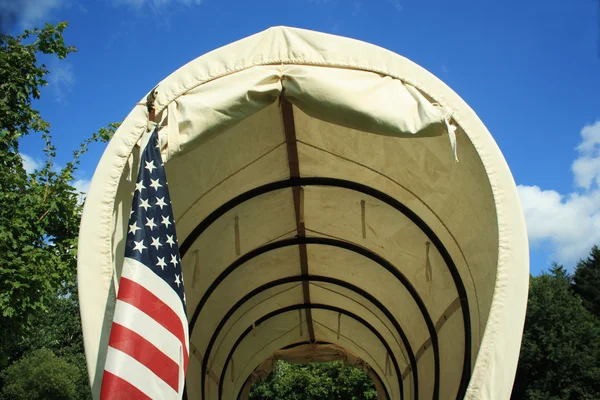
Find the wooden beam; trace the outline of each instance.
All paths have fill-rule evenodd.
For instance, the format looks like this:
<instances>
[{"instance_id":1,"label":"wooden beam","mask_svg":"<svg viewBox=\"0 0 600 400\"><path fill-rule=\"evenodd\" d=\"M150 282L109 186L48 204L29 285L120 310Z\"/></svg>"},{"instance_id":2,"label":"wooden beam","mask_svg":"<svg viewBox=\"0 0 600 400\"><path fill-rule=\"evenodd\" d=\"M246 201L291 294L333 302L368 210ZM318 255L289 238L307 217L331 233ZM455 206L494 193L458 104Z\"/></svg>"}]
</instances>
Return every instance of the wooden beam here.
<instances>
[{"instance_id":1,"label":"wooden beam","mask_svg":"<svg viewBox=\"0 0 600 400\"><path fill-rule=\"evenodd\" d=\"M298 153L297 142L292 104L282 96L280 101L281 106L288 158L288 165L290 173L290 178L300 178L300 174ZM295 185L292 190L295 214L296 218L297 236L305 239L306 235L304 220L304 195L303 188ZM306 244L299 244L299 253L301 272L302 276L309 276ZM309 307L305 309L309 337L310 341L314 343L315 339L312 317L312 311ZM304 304L310 304L309 281L303 281L302 285L303 289Z\"/></svg>"}]
</instances>

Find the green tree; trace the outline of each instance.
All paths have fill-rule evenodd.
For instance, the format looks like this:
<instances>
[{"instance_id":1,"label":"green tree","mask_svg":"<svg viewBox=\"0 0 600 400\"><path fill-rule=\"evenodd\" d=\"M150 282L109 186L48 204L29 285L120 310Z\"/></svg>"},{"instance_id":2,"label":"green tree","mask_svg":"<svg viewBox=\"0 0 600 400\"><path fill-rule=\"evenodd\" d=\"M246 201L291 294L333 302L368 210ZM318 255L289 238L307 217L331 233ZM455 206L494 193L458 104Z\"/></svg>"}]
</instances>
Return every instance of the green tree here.
<instances>
[{"instance_id":1,"label":"green tree","mask_svg":"<svg viewBox=\"0 0 600 400\"><path fill-rule=\"evenodd\" d=\"M63 358L56 356L50 349L39 349L24 357L7 368L3 373L5 383L2 389L2 399L11 400L17 399L46 400L66 400L77 399L77 387L79 383L77 378L80 373L76 367Z\"/></svg>"},{"instance_id":2,"label":"green tree","mask_svg":"<svg viewBox=\"0 0 600 400\"><path fill-rule=\"evenodd\" d=\"M370 377L364 373L362 369L345 365L338 361L327 363L312 363L304 365L293 364L278 360L274 370L265 381L253 385L250 395L250 399L255 400L313 400L320 399L343 400L373 400L377 398L375 387Z\"/></svg>"},{"instance_id":3,"label":"green tree","mask_svg":"<svg viewBox=\"0 0 600 400\"><path fill-rule=\"evenodd\" d=\"M528 305L520 357L515 383L512 395L512 399L547 400L571 399L576 400L596 399L600 398L600 322L583 307L581 299L570 289L571 279L562 266L554 265L549 272L531 279Z\"/></svg>"},{"instance_id":4,"label":"green tree","mask_svg":"<svg viewBox=\"0 0 600 400\"><path fill-rule=\"evenodd\" d=\"M75 290L67 296L57 296L49 298L46 310L38 312L32 317L31 324L33 326L21 340L12 358L19 359L24 354L28 354L41 349L51 350L63 362L67 362L73 372L72 378L75 383L76 392L73 398L80 400L91 399L91 395L84 352L83 337L80 318L77 291Z\"/></svg>"},{"instance_id":5,"label":"green tree","mask_svg":"<svg viewBox=\"0 0 600 400\"><path fill-rule=\"evenodd\" d=\"M49 124L34 107L35 100L40 98L49 70L39 59L52 56L63 59L77 50L72 46L65 44L63 35L68 23L64 22L55 25L46 24L42 29L27 30L20 36L0 35L0 335L0 394L10 399L35 398L85 399L90 398L84 355L75 282L77 239L82 206L80 194L71 186L82 155L94 141L108 141L119 124L113 123L93 134L73 152L73 158L61 169L56 166L56 149L52 143ZM45 161L39 169L30 173L25 171L19 147L22 137L37 133L43 137Z\"/></svg>"},{"instance_id":6,"label":"green tree","mask_svg":"<svg viewBox=\"0 0 600 400\"><path fill-rule=\"evenodd\" d=\"M60 283L72 281L75 243L70 233L77 224L76 195L68 183L72 179L73 165L58 173L54 171L52 161L56 154L50 138L49 125L32 106L31 101L40 97L40 87L48 84L44 78L49 72L45 65L39 65L37 59L38 53L55 54L62 59L75 49L64 44L61 32L67 27L64 23L56 26L48 25L42 30L27 31L16 38L6 35L0 35L0 172L0 252L3 256L0 268L0 326L4 332L7 325L22 325L30 312L43 306L45 297L51 288L56 288ZM33 131L41 133L46 142L45 152L47 157L44 167L30 175L25 172L19 150L19 139Z\"/></svg>"},{"instance_id":7,"label":"green tree","mask_svg":"<svg viewBox=\"0 0 600 400\"><path fill-rule=\"evenodd\" d=\"M597 317L600 318L600 249L595 245L590 252L589 256L586 260L582 260L577 264L573 278L573 290L582 298L584 306Z\"/></svg>"},{"instance_id":8,"label":"green tree","mask_svg":"<svg viewBox=\"0 0 600 400\"><path fill-rule=\"evenodd\" d=\"M56 150L52 143L49 124L33 106L32 101L40 98L42 87L47 85L46 77L50 72L46 66L38 61L39 55L54 56L62 59L76 50L73 46L66 45L62 36L68 24L64 22L56 25L47 24L44 28L29 30L18 36L0 35L0 255L0 332L12 340L5 339L0 346L1 353L0 366L8 362L7 347L14 345L14 340L18 341L30 324L32 315L45 308L49 300L59 294L65 295L73 288L76 271L76 245L81 209L79 195L71 185L81 156L91 142L108 139L118 124L112 124L95 133L90 139L84 141L64 168L58 170L55 164ZM40 134L44 140L46 161L40 169L29 174L25 171L19 149L19 142L25 136L34 132Z\"/></svg>"}]
</instances>

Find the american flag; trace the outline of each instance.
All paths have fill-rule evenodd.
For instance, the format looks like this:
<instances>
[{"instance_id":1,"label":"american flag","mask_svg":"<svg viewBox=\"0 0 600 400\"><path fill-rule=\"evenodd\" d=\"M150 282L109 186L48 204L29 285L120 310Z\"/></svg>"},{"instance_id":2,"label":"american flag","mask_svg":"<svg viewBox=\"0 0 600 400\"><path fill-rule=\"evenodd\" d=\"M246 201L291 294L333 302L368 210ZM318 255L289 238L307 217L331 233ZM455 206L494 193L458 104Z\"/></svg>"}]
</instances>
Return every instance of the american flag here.
<instances>
[{"instance_id":1,"label":"american flag","mask_svg":"<svg viewBox=\"0 0 600 400\"><path fill-rule=\"evenodd\" d=\"M150 137L147 145L143 151L129 219L125 255L109 342L100 399L182 399L189 352L188 328L181 262L167 183L158 143L158 134L156 129Z\"/></svg>"}]
</instances>

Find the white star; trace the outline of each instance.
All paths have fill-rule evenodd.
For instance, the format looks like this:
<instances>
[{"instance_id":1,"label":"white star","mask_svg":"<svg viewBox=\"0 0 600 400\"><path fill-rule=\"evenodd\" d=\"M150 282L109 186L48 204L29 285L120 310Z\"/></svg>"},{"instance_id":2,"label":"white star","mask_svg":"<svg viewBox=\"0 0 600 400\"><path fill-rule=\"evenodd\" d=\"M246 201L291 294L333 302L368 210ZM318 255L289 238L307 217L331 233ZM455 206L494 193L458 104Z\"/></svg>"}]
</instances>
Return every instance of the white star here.
<instances>
[{"instance_id":1,"label":"white star","mask_svg":"<svg viewBox=\"0 0 600 400\"><path fill-rule=\"evenodd\" d=\"M171 258L170 263L174 265L174 267L176 267L178 262L177 260L177 256L175 255L171 255Z\"/></svg>"},{"instance_id":2,"label":"white star","mask_svg":"<svg viewBox=\"0 0 600 400\"><path fill-rule=\"evenodd\" d=\"M161 267L162 270L164 270L164 267L168 265L165 262L164 257L157 257L157 266Z\"/></svg>"},{"instance_id":3,"label":"white star","mask_svg":"<svg viewBox=\"0 0 600 400\"><path fill-rule=\"evenodd\" d=\"M147 209L151 207L149 204L148 199L141 199L141 203L140 203L139 207L143 207L146 212L147 210Z\"/></svg>"},{"instance_id":4,"label":"white star","mask_svg":"<svg viewBox=\"0 0 600 400\"><path fill-rule=\"evenodd\" d=\"M154 168L155 169L157 168L154 165L154 161L149 161L151 162L145 162L146 166L145 167L151 174Z\"/></svg>"},{"instance_id":5,"label":"white star","mask_svg":"<svg viewBox=\"0 0 600 400\"><path fill-rule=\"evenodd\" d=\"M145 218L147 219L147 223L144 225L150 228L152 231L157 225L153 222L154 218Z\"/></svg>"},{"instance_id":6,"label":"white star","mask_svg":"<svg viewBox=\"0 0 600 400\"><path fill-rule=\"evenodd\" d=\"M145 189L145 186L143 186L143 182L141 181L140 181L136 183L136 187L135 191L139 191L141 194L141 191Z\"/></svg>"},{"instance_id":7,"label":"white star","mask_svg":"<svg viewBox=\"0 0 600 400\"><path fill-rule=\"evenodd\" d=\"M137 226L137 221L134 221L134 223L130 225L129 226L129 233L133 233L135 236L136 231L141 229L141 228Z\"/></svg>"},{"instance_id":8,"label":"white star","mask_svg":"<svg viewBox=\"0 0 600 400\"><path fill-rule=\"evenodd\" d=\"M179 288L181 281L179 279L179 275L176 274L175 277L175 285L176 283Z\"/></svg>"},{"instance_id":9,"label":"white star","mask_svg":"<svg viewBox=\"0 0 600 400\"><path fill-rule=\"evenodd\" d=\"M175 243L173 239L173 236L167 235L166 234L167 238L166 243L168 243L171 247L172 249L172 247Z\"/></svg>"},{"instance_id":10,"label":"white star","mask_svg":"<svg viewBox=\"0 0 600 400\"><path fill-rule=\"evenodd\" d=\"M148 248L143 245L143 240L142 240L138 242L134 241L135 245L133 251L138 250L140 253L141 254L144 249L146 249Z\"/></svg>"},{"instance_id":11,"label":"white star","mask_svg":"<svg viewBox=\"0 0 600 400\"><path fill-rule=\"evenodd\" d=\"M151 179L151 183L152 182L150 186L154 188L156 190L160 187L162 187L162 185L160 185L158 177L156 180Z\"/></svg>"},{"instance_id":12,"label":"white star","mask_svg":"<svg viewBox=\"0 0 600 400\"><path fill-rule=\"evenodd\" d=\"M186 302L186 296L184 292L183 296L183 300L185 304Z\"/></svg>"},{"instance_id":13,"label":"white star","mask_svg":"<svg viewBox=\"0 0 600 400\"><path fill-rule=\"evenodd\" d=\"M154 238L153 236L151 246L155 246L155 247L158 251L158 248L162 246L162 245L159 240L159 238Z\"/></svg>"},{"instance_id":14,"label":"white star","mask_svg":"<svg viewBox=\"0 0 600 400\"><path fill-rule=\"evenodd\" d=\"M134 212L134 209L131 209L130 213L130 217Z\"/></svg>"},{"instance_id":15,"label":"white star","mask_svg":"<svg viewBox=\"0 0 600 400\"><path fill-rule=\"evenodd\" d=\"M162 198L158 198L157 196L157 203L156 201L155 206L160 206L161 211L164 208L162 207L167 205L164 201L164 197Z\"/></svg>"},{"instance_id":16,"label":"white star","mask_svg":"<svg viewBox=\"0 0 600 400\"><path fill-rule=\"evenodd\" d=\"M168 228L171 223L169 220L169 216L162 216L162 219L161 224L163 224Z\"/></svg>"}]
</instances>

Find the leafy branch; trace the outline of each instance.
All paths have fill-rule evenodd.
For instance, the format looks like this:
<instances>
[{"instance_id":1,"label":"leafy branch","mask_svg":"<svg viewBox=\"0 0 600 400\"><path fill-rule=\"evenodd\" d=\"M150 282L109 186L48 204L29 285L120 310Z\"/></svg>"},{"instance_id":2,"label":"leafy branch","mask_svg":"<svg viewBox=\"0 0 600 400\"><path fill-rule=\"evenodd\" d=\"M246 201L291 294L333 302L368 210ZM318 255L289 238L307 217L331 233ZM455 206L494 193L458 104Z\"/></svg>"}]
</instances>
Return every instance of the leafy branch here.
<instances>
[{"instance_id":1,"label":"leafy branch","mask_svg":"<svg viewBox=\"0 0 600 400\"><path fill-rule=\"evenodd\" d=\"M66 166L57 171L55 163L57 151L52 139L51 126L33 106L33 100L41 98L41 88L49 84L46 78L50 71L47 66L39 61L39 56L43 54L63 59L77 50L74 46L65 44L63 33L67 26L66 21L55 25L47 24L43 27L25 31L19 36L0 35L0 255L0 329L4 332L11 332L10 339L0 346L0 353L6 354L10 342L18 341L20 336L27 331L32 315L47 308L48 299L53 298L59 292L71 291L75 283L77 240L82 205L72 184L82 156L87 152L92 143L109 141L119 124L112 123L94 133L81 143ZM44 143L45 162L39 169L29 173L25 170L19 148L20 139L33 133L39 133Z\"/></svg>"}]
</instances>

